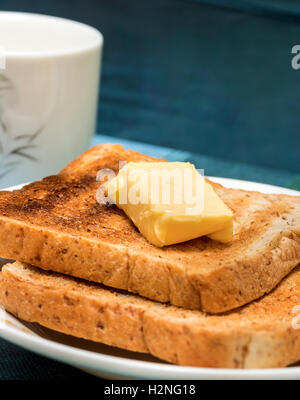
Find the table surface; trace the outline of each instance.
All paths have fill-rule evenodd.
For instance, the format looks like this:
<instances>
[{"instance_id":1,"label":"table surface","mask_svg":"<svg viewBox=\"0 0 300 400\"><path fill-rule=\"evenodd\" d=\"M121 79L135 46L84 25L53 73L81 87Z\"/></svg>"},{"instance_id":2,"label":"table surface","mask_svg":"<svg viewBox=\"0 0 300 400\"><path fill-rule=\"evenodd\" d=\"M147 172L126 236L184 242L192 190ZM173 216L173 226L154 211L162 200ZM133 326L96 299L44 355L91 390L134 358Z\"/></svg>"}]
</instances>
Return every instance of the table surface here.
<instances>
[{"instance_id":1,"label":"table surface","mask_svg":"<svg viewBox=\"0 0 300 400\"><path fill-rule=\"evenodd\" d=\"M97 135L94 139L92 145L108 142L111 143L120 143L125 147L151 155L165 158L171 161L189 161L195 164L197 168L201 168L205 170L205 175L243 179L276 185L282 186L298 190L300 190L300 176L295 175L287 171L260 167L246 164L231 162L214 157L163 147L109 137L110 136ZM77 369L32 353L8 342L4 340L0 339L0 379L13 380L73 380L77 379L84 380L92 380L97 379Z\"/></svg>"}]
</instances>

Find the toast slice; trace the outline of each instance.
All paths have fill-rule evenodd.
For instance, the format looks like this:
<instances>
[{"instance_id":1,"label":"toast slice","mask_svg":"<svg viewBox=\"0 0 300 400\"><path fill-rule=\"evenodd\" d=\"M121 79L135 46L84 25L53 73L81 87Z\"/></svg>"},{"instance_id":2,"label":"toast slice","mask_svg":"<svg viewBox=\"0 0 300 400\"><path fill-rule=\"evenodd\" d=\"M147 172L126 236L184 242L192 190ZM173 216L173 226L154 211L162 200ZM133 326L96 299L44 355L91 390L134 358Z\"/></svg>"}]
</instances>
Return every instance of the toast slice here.
<instances>
[{"instance_id":1,"label":"toast slice","mask_svg":"<svg viewBox=\"0 0 300 400\"><path fill-rule=\"evenodd\" d=\"M193 366L229 368L264 368L283 367L300 360L300 266L290 273L272 292L261 299L232 312L221 315L207 315L197 310L186 310L173 306L159 303L116 290L106 288L99 284L94 284L58 274L46 271L17 262L4 266L0 275L0 303L10 312L26 321L37 322L49 328L75 336L138 352L145 352L172 363Z\"/></svg>"},{"instance_id":2,"label":"toast slice","mask_svg":"<svg viewBox=\"0 0 300 400\"><path fill-rule=\"evenodd\" d=\"M96 200L96 192L100 183L95 180L99 169L108 168L118 171L119 161L153 161L153 158L131 151L125 151L122 146L106 144L94 147L72 162L58 174L30 184L20 190L0 192L0 257L15 259L46 269L101 283L112 287L129 291L160 302L165 302L191 309L200 309L206 312L217 313L233 309L260 297L276 286L300 261L300 197L281 195L270 195L240 190L227 189L217 184L213 185L218 194L234 213L234 236L232 242L223 244L204 237L179 244L160 248L153 246L141 235L127 216L115 206L99 205Z\"/></svg>"}]
</instances>

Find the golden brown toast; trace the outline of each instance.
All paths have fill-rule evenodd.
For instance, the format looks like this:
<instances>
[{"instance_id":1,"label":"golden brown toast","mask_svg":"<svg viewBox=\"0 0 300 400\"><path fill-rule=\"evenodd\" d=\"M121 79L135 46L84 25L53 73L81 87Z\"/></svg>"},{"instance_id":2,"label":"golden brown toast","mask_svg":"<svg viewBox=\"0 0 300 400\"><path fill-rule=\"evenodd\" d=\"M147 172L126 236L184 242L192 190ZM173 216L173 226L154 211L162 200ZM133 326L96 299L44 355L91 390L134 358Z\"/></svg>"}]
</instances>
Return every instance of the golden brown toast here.
<instances>
[{"instance_id":1,"label":"golden brown toast","mask_svg":"<svg viewBox=\"0 0 300 400\"><path fill-rule=\"evenodd\" d=\"M84 281L45 271L18 262L4 266L0 275L0 303L10 312L26 321L37 322L49 328L71 335L139 352L147 352L164 360L181 365L224 368L264 368L283 367L300 360L300 266L290 273L272 292L261 299L229 313L221 315L207 315L197 310L188 310L147 300L137 296Z\"/></svg>"},{"instance_id":2,"label":"golden brown toast","mask_svg":"<svg viewBox=\"0 0 300 400\"><path fill-rule=\"evenodd\" d=\"M281 195L270 195L240 190L227 189L217 184L213 184L216 191L234 213L234 237L230 244L222 244L204 237L176 245L160 248L151 245L139 232L122 211L115 206L107 207L96 202L96 191L100 184L96 180L97 171L104 168L118 169L119 160L126 161L153 160L153 158L130 151L125 151L120 145L107 145L95 146L72 162L58 174L33 183L13 192L0 192L0 256L26 262L45 269L59 272L136 293L148 298L192 309L201 309L206 312L217 313L226 311L247 303L270 291L300 262L300 197Z\"/></svg>"}]
</instances>

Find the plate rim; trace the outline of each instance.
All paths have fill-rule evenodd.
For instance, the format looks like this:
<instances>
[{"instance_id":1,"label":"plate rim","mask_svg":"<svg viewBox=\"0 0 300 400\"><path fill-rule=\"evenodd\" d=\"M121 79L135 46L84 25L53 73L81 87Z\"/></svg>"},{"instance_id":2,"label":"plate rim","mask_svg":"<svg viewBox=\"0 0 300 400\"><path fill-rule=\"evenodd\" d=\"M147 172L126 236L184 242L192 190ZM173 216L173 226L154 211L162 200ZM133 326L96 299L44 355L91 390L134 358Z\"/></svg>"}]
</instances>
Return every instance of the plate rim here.
<instances>
[{"instance_id":1,"label":"plate rim","mask_svg":"<svg viewBox=\"0 0 300 400\"><path fill-rule=\"evenodd\" d=\"M129 378L142 379L230 379L300 379L300 367L278 368L252 369L207 368L199 367L180 366L167 363L156 363L149 361L138 360L103 354L75 347L67 344L59 343L35 334L24 332L14 327L3 325L0 328L0 337L1 337L28 350L60 362L66 363L74 367L91 371L96 371Z\"/></svg>"}]
</instances>

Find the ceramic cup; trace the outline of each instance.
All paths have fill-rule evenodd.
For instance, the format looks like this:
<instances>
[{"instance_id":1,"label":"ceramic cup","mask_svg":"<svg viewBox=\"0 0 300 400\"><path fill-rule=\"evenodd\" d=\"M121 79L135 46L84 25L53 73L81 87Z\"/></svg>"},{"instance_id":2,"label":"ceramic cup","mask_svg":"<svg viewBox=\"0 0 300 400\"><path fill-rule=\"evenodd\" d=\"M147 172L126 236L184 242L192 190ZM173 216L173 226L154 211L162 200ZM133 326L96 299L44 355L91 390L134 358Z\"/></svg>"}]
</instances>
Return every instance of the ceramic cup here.
<instances>
[{"instance_id":1,"label":"ceramic cup","mask_svg":"<svg viewBox=\"0 0 300 400\"><path fill-rule=\"evenodd\" d=\"M88 148L95 128L99 84L100 66L103 38L100 32L89 26L70 20L43 15L11 12L0 12L0 188L34 180L59 171L71 160Z\"/></svg>"}]
</instances>

